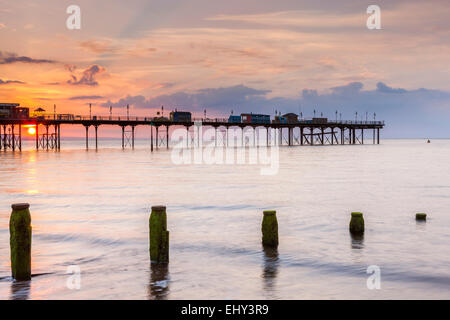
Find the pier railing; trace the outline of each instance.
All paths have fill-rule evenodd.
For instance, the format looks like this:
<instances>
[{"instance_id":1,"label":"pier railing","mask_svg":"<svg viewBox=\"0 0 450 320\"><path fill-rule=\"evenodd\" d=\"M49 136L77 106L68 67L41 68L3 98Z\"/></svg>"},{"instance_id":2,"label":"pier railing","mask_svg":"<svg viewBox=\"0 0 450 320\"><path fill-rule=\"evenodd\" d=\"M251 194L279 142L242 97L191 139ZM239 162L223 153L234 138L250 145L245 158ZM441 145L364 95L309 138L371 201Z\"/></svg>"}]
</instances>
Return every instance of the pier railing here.
<instances>
[{"instance_id":1,"label":"pier railing","mask_svg":"<svg viewBox=\"0 0 450 320\"><path fill-rule=\"evenodd\" d=\"M150 117L128 116L112 116L84 115L62 114L55 114L53 115L45 115L33 117L26 119L4 119L7 120L48 120L71 121L100 121L105 122L109 121L114 122L120 121L139 122L187 122L185 121L173 121L166 117ZM310 119L301 119L296 122L278 123L279 124L295 124L334 125L332 124L341 125L385 125L384 121L366 120L329 120L323 123L314 121ZM228 118L192 118L190 122L213 123L229 123ZM237 125L238 123L233 123Z\"/></svg>"}]
</instances>

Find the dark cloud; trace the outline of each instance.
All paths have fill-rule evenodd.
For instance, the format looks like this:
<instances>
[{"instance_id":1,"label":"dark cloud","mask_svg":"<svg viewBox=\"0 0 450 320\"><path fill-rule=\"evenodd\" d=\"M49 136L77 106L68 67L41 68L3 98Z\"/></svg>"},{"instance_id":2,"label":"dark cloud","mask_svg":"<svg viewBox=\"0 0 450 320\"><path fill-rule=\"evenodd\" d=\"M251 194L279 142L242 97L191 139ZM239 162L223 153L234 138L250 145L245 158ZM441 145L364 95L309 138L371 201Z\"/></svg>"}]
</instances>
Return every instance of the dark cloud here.
<instances>
[{"instance_id":1,"label":"dark cloud","mask_svg":"<svg viewBox=\"0 0 450 320\"><path fill-rule=\"evenodd\" d=\"M377 85L377 91L385 93L406 93L407 91L407 90L400 88L394 88L390 87L385 84L381 82L378 82Z\"/></svg>"},{"instance_id":2,"label":"dark cloud","mask_svg":"<svg viewBox=\"0 0 450 320\"><path fill-rule=\"evenodd\" d=\"M343 86L339 86L331 88L332 92L339 95L354 94L359 92L363 87L363 83L359 82L352 82L348 84Z\"/></svg>"},{"instance_id":3,"label":"dark cloud","mask_svg":"<svg viewBox=\"0 0 450 320\"><path fill-rule=\"evenodd\" d=\"M233 107L246 104L246 103L260 99L264 99L264 96L271 91L265 90L259 90L240 85L222 88L209 88L200 90L194 93L179 92L169 95L162 95L152 98L147 99L143 96L128 96L115 102L108 101L102 105L106 107L112 106L115 107L122 107L128 104L136 108L155 108L163 105L169 108L180 108L184 107L188 109L200 111L207 107L218 110L229 110Z\"/></svg>"},{"instance_id":4,"label":"dark cloud","mask_svg":"<svg viewBox=\"0 0 450 320\"><path fill-rule=\"evenodd\" d=\"M16 80L4 80L0 79L0 85L11 84L15 83L16 84L24 84L24 82Z\"/></svg>"},{"instance_id":5,"label":"dark cloud","mask_svg":"<svg viewBox=\"0 0 450 320\"><path fill-rule=\"evenodd\" d=\"M97 86L98 82L95 80L95 76L105 71L105 68L102 67L98 65L93 65L83 71L81 78L79 80L73 73L77 67L73 66L66 66L67 69L72 72L71 77L72 79L68 80L67 83L74 85L78 85Z\"/></svg>"},{"instance_id":6,"label":"dark cloud","mask_svg":"<svg viewBox=\"0 0 450 320\"><path fill-rule=\"evenodd\" d=\"M25 56L18 56L17 54L11 53L5 53L1 51L0 52L0 64L11 64L20 62L24 63L37 64L55 63L57 62L53 60L41 59L36 59Z\"/></svg>"},{"instance_id":7,"label":"dark cloud","mask_svg":"<svg viewBox=\"0 0 450 320\"><path fill-rule=\"evenodd\" d=\"M400 138L417 137L450 137L450 130L448 124L450 120L450 93L445 91L426 89L409 90L392 88L385 84L379 84L374 90L365 90L362 82L353 82L346 85L332 88L326 93L321 93L313 89L304 89L298 98L267 97L268 90L258 90L241 85L225 88L205 89L192 93L179 92L169 95L163 95L147 99L143 96L128 96L115 102L109 101L101 105L106 106L124 107L129 104L136 108L155 108L164 105L167 111L176 108L199 113L206 109L208 113L220 116L228 116L233 109L235 114L244 112L259 112L273 115L275 109L284 112L302 112L304 117L309 118L313 116L313 110L331 119L336 118L336 111L341 114L343 120L354 120L357 111L359 120L366 118L366 113L369 120L373 120L373 114L376 113L376 120L386 120L386 127L382 134L386 137L396 137Z\"/></svg>"},{"instance_id":8,"label":"dark cloud","mask_svg":"<svg viewBox=\"0 0 450 320\"><path fill-rule=\"evenodd\" d=\"M102 99L105 97L96 95L92 95L90 96L78 96L70 97L69 100L95 100Z\"/></svg>"}]
</instances>

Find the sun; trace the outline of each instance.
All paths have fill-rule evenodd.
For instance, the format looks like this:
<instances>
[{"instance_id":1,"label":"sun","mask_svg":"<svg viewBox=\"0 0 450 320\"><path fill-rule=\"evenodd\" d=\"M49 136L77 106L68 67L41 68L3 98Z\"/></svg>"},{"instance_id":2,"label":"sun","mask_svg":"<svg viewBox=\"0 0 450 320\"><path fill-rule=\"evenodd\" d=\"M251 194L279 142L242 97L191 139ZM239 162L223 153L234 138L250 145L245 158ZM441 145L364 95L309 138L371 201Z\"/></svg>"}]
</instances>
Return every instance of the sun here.
<instances>
[{"instance_id":1,"label":"sun","mask_svg":"<svg viewBox=\"0 0 450 320\"><path fill-rule=\"evenodd\" d=\"M31 127L28 129L28 133L31 135L35 135L36 131L37 130L33 127Z\"/></svg>"}]
</instances>

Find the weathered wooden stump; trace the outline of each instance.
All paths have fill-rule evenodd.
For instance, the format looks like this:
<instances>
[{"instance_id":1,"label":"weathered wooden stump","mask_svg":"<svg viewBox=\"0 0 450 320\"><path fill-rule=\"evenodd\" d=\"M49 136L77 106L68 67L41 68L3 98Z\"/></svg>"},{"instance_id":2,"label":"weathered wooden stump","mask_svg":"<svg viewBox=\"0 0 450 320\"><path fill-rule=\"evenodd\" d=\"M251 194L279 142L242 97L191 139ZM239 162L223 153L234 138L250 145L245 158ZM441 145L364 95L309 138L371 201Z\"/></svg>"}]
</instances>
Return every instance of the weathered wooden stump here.
<instances>
[{"instance_id":1,"label":"weathered wooden stump","mask_svg":"<svg viewBox=\"0 0 450 320\"><path fill-rule=\"evenodd\" d=\"M278 237L278 224L275 210L267 210L263 212L262 231L262 245L270 247L277 247L279 242Z\"/></svg>"},{"instance_id":2,"label":"weathered wooden stump","mask_svg":"<svg viewBox=\"0 0 450 320\"><path fill-rule=\"evenodd\" d=\"M350 232L355 235L360 235L364 233L365 226L364 225L363 213L359 212L352 212L351 215L351 219L349 227Z\"/></svg>"},{"instance_id":3,"label":"weathered wooden stump","mask_svg":"<svg viewBox=\"0 0 450 320\"><path fill-rule=\"evenodd\" d=\"M11 213L9 226L10 232L10 243L11 261L12 277L16 280L20 281L31 280L31 247L32 237L31 216L29 210L29 204L26 203L12 204L12 213Z\"/></svg>"},{"instance_id":4,"label":"weathered wooden stump","mask_svg":"<svg viewBox=\"0 0 450 320\"><path fill-rule=\"evenodd\" d=\"M169 263L169 231L167 231L167 223L166 206L153 206L152 209L149 221L149 225L150 233L149 237L150 243L150 259L152 263Z\"/></svg>"},{"instance_id":5,"label":"weathered wooden stump","mask_svg":"<svg viewBox=\"0 0 450 320\"><path fill-rule=\"evenodd\" d=\"M416 213L416 220L419 221L426 221L427 214L425 213Z\"/></svg>"}]
</instances>

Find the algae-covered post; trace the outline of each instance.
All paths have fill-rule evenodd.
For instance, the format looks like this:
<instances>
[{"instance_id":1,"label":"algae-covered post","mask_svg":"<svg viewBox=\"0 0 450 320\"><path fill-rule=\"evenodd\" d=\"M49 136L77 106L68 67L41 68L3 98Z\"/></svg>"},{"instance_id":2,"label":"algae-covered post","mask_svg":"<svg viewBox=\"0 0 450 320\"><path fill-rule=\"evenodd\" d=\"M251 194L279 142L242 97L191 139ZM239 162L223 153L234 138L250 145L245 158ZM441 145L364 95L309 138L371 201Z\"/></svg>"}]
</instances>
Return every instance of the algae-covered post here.
<instances>
[{"instance_id":1,"label":"algae-covered post","mask_svg":"<svg viewBox=\"0 0 450 320\"><path fill-rule=\"evenodd\" d=\"M152 263L169 263L169 231L167 231L167 223L166 206L153 206L151 209L151 213L149 221L149 225L150 233L149 237L150 243L150 259Z\"/></svg>"},{"instance_id":2,"label":"algae-covered post","mask_svg":"<svg viewBox=\"0 0 450 320\"><path fill-rule=\"evenodd\" d=\"M352 212L351 215L351 219L349 227L351 233L356 235L365 233L364 232L364 224L363 213L359 212Z\"/></svg>"},{"instance_id":3,"label":"algae-covered post","mask_svg":"<svg viewBox=\"0 0 450 320\"><path fill-rule=\"evenodd\" d=\"M275 210L267 210L263 212L262 231L262 244L265 246L274 247L278 246L279 241L278 240L278 225L277 221L276 212Z\"/></svg>"},{"instance_id":4,"label":"algae-covered post","mask_svg":"<svg viewBox=\"0 0 450 320\"><path fill-rule=\"evenodd\" d=\"M21 203L17 204L13 204L9 227L10 229L10 242L11 262L12 276L16 281L31 280L31 247L32 235L31 218L29 210L29 204L25 203Z\"/></svg>"},{"instance_id":5,"label":"algae-covered post","mask_svg":"<svg viewBox=\"0 0 450 320\"><path fill-rule=\"evenodd\" d=\"M421 221L426 221L427 214L425 213L416 213L416 220Z\"/></svg>"}]
</instances>

